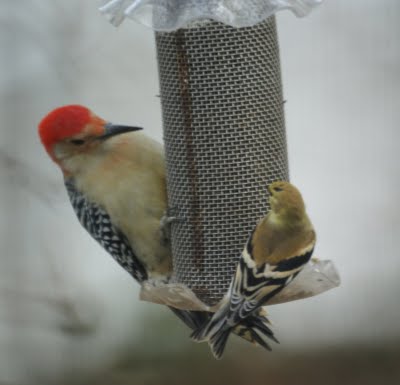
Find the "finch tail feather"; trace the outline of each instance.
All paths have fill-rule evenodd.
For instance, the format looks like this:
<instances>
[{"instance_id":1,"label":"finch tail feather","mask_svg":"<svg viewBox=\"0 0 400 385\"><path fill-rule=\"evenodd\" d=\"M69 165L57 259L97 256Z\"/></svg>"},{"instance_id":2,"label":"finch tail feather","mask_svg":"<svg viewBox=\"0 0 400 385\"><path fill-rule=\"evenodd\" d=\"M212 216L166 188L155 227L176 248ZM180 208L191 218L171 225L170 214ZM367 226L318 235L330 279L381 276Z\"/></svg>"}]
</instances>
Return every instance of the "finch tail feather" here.
<instances>
[{"instance_id":1,"label":"finch tail feather","mask_svg":"<svg viewBox=\"0 0 400 385\"><path fill-rule=\"evenodd\" d=\"M211 349L214 355L217 359L221 358L225 348L230 333L234 331L239 336L254 344L262 347L267 350L271 351L271 348L267 341L270 340L279 343L269 326L268 318L257 313L251 314L237 324L231 322L232 320L229 321L229 308L225 308L217 314L208 322L203 325L192 333L191 337L194 341L199 342L208 341Z\"/></svg>"},{"instance_id":2,"label":"finch tail feather","mask_svg":"<svg viewBox=\"0 0 400 385\"><path fill-rule=\"evenodd\" d=\"M213 354L216 359L221 359L227 342L229 336L232 330L232 328L225 325L225 327L220 329L209 339L209 343L211 350Z\"/></svg>"}]
</instances>

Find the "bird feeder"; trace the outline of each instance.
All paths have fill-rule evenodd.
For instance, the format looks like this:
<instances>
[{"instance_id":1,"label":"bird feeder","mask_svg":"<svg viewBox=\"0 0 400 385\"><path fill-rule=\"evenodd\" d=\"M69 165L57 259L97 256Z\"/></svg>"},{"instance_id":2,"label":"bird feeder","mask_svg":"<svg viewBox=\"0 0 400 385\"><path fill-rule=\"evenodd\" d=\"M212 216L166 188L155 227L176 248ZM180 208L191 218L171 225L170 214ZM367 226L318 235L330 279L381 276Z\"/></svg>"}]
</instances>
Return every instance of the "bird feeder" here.
<instances>
[{"instance_id":1,"label":"bird feeder","mask_svg":"<svg viewBox=\"0 0 400 385\"><path fill-rule=\"evenodd\" d=\"M170 225L174 271L173 281L164 285L143 284L141 295L142 299L186 309L212 310L227 292L240 255L251 230L268 209L266 186L274 180L288 180L289 176L279 52L275 18L274 14L281 9L290 9L298 16L305 16L320 0L254 0L250 2L230 0L199 0L195 1L161 0L115 0L106 2L100 10L109 16L112 23L118 25L126 16L135 19L155 29L166 158L169 214L175 218ZM295 281L273 299L276 303L314 295L338 285L339 279L331 261L314 261L302 271Z\"/></svg>"}]
</instances>

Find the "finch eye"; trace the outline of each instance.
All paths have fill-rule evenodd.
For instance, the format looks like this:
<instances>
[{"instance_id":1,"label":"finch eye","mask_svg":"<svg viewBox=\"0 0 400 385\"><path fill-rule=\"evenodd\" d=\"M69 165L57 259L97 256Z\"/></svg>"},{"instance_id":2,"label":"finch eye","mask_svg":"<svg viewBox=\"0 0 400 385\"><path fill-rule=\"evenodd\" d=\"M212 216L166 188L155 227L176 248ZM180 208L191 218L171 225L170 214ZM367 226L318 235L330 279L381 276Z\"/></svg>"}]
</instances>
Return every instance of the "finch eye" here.
<instances>
[{"instance_id":1,"label":"finch eye","mask_svg":"<svg viewBox=\"0 0 400 385\"><path fill-rule=\"evenodd\" d=\"M272 189L276 192L281 192L283 189L279 187L275 187Z\"/></svg>"},{"instance_id":2,"label":"finch eye","mask_svg":"<svg viewBox=\"0 0 400 385\"><path fill-rule=\"evenodd\" d=\"M80 139L73 139L69 142L71 143L78 146L81 145L82 145L86 142L84 140Z\"/></svg>"}]
</instances>

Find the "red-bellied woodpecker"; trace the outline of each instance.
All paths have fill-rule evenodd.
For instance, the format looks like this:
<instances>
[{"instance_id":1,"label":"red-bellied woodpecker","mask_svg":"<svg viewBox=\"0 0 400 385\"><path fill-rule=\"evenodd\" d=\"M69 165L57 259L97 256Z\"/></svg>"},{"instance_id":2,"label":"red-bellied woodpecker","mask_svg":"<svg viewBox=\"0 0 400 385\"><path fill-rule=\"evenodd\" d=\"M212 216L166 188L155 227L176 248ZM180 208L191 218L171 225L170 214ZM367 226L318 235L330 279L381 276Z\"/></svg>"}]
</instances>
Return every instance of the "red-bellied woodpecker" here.
<instances>
[{"instance_id":1,"label":"red-bellied woodpecker","mask_svg":"<svg viewBox=\"0 0 400 385\"><path fill-rule=\"evenodd\" d=\"M268 186L271 210L256 226L250 236L243 251L225 303L214 315L210 321L192 334L192 338L199 342L204 340L208 341L215 357L221 358L230 332L245 319L253 314L292 281L310 259L316 242L316 235L312 224L307 215L302 197L297 188L287 182L277 181Z\"/></svg>"},{"instance_id":2,"label":"red-bellied woodpecker","mask_svg":"<svg viewBox=\"0 0 400 385\"><path fill-rule=\"evenodd\" d=\"M66 187L73 207L82 225L101 246L128 272L140 283L148 279L168 282L172 274L172 258L169 240L161 225L161 221L167 209L167 200L163 149L161 145L139 132L140 128L112 124L98 117L87 108L79 105L67 105L51 111L39 124L39 134L46 151L62 170ZM272 338L273 334L267 325L268 321L261 313L246 320L233 331L248 341L267 347L264 337ZM170 309L193 330L198 328L210 317L210 313L175 309Z\"/></svg>"}]
</instances>

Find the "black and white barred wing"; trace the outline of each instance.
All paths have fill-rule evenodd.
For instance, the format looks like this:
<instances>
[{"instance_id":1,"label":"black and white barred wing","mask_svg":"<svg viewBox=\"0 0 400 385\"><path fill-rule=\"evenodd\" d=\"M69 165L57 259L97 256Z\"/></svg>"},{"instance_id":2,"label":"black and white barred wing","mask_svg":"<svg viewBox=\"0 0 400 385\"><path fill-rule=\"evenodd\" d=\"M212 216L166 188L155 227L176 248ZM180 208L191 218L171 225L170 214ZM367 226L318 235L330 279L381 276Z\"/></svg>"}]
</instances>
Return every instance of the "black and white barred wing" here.
<instances>
[{"instance_id":1,"label":"black and white barred wing","mask_svg":"<svg viewBox=\"0 0 400 385\"><path fill-rule=\"evenodd\" d=\"M77 189L72 181L65 181L65 185L72 205L77 216L81 224L98 243L128 272L138 281L142 282L147 279L147 273L142 263L139 261L131 247L129 241L123 233L118 228L113 225L110 217L105 210L90 201Z\"/></svg>"},{"instance_id":2,"label":"black and white barred wing","mask_svg":"<svg viewBox=\"0 0 400 385\"><path fill-rule=\"evenodd\" d=\"M251 257L247 247L243 252L231 287L230 306L230 322L235 323L246 317L260 307L266 305L268 301L278 293L292 281L310 259L313 252L313 244L299 253L300 255L288 258L274 265L266 263L258 267L256 266L254 261Z\"/></svg>"}]
</instances>

